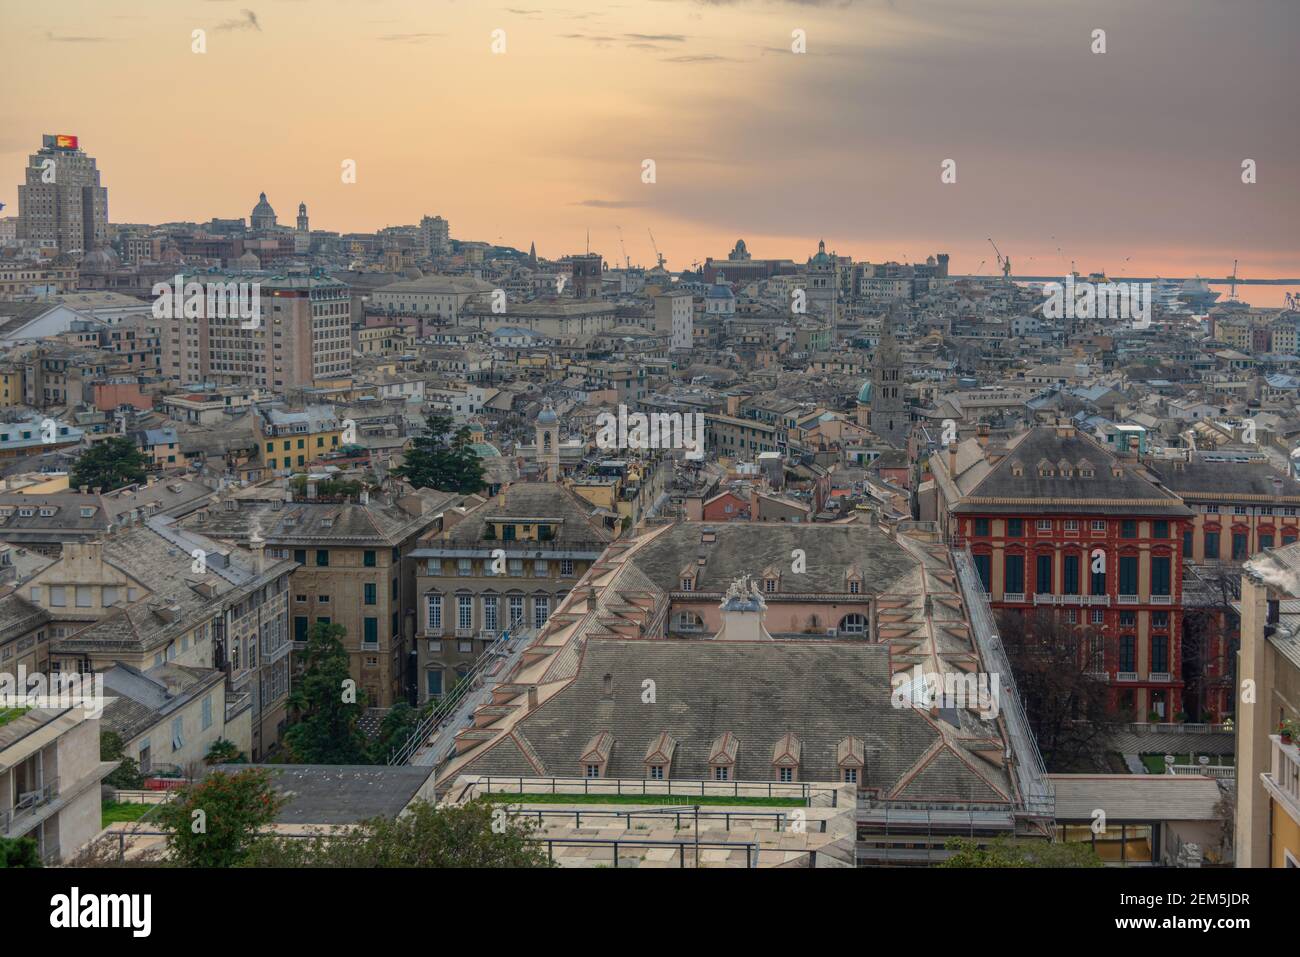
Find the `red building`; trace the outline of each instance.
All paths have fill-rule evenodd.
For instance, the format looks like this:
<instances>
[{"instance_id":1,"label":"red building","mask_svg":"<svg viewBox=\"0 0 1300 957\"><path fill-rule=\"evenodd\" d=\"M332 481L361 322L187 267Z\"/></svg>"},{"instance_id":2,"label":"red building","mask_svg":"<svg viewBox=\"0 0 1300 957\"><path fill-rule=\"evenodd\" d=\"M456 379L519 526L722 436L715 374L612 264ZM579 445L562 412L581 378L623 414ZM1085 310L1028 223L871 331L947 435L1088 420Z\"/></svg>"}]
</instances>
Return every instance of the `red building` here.
<instances>
[{"instance_id":1,"label":"red building","mask_svg":"<svg viewBox=\"0 0 1300 957\"><path fill-rule=\"evenodd\" d=\"M1114 689L1113 703L1129 720L1172 720L1182 709L1181 615L1184 530L1190 528L1191 510L1143 469L1136 456L1119 456L1069 425L1033 428L999 444L982 435L930 458L934 479L933 502L924 503L956 545L970 549L994 609L1028 613L1045 608L1058 612L1066 623L1096 630L1096 658Z\"/></svg>"}]
</instances>

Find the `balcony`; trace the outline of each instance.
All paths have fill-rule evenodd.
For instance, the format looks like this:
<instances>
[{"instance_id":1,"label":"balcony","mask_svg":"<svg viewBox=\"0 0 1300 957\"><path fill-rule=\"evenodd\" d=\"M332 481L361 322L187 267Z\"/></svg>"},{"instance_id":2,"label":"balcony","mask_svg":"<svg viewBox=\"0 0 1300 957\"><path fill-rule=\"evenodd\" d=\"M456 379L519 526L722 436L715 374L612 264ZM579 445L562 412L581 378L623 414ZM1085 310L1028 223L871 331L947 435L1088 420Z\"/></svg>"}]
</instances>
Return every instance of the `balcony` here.
<instances>
[{"instance_id":1,"label":"balcony","mask_svg":"<svg viewBox=\"0 0 1300 957\"><path fill-rule=\"evenodd\" d=\"M1116 673L1116 681L1121 683L1136 682L1139 680L1139 675L1135 672L1125 672L1121 671Z\"/></svg>"},{"instance_id":2,"label":"balcony","mask_svg":"<svg viewBox=\"0 0 1300 957\"><path fill-rule=\"evenodd\" d=\"M1167 672L1151 672L1149 675L1148 680L1152 682L1158 682L1167 683L1172 681L1172 675Z\"/></svg>"},{"instance_id":3,"label":"balcony","mask_svg":"<svg viewBox=\"0 0 1300 957\"><path fill-rule=\"evenodd\" d=\"M1009 603L1023 603L1025 600L1025 594L1021 592L1005 592L1002 597L1002 601Z\"/></svg>"},{"instance_id":4,"label":"balcony","mask_svg":"<svg viewBox=\"0 0 1300 957\"><path fill-rule=\"evenodd\" d=\"M1153 605L1172 605L1172 596L1168 595L1160 595L1152 594L1149 599L1149 603Z\"/></svg>"},{"instance_id":5,"label":"balcony","mask_svg":"<svg viewBox=\"0 0 1300 957\"><path fill-rule=\"evenodd\" d=\"M1262 783L1271 796L1286 808L1289 814L1296 819L1300 819L1300 749L1294 744L1284 744L1279 735L1269 735L1272 745L1272 763L1270 772L1261 776Z\"/></svg>"},{"instance_id":6,"label":"balcony","mask_svg":"<svg viewBox=\"0 0 1300 957\"><path fill-rule=\"evenodd\" d=\"M1110 597L1106 595L1090 595L1070 594L1066 595L1044 594L1035 594L1033 600L1035 605L1067 606L1110 606Z\"/></svg>"},{"instance_id":7,"label":"balcony","mask_svg":"<svg viewBox=\"0 0 1300 957\"><path fill-rule=\"evenodd\" d=\"M16 801L12 808L0 809L0 836L7 835L20 829L24 829L40 817L40 810L59 797L59 778L53 778L44 785L33 790L18 793Z\"/></svg>"},{"instance_id":8,"label":"balcony","mask_svg":"<svg viewBox=\"0 0 1300 957\"><path fill-rule=\"evenodd\" d=\"M1120 594L1117 598L1117 604L1122 605L1137 605L1139 602L1139 597L1135 594Z\"/></svg>"},{"instance_id":9,"label":"balcony","mask_svg":"<svg viewBox=\"0 0 1300 957\"><path fill-rule=\"evenodd\" d=\"M459 627L455 629L455 637L458 639L469 639L473 637L475 633L473 627Z\"/></svg>"}]
</instances>

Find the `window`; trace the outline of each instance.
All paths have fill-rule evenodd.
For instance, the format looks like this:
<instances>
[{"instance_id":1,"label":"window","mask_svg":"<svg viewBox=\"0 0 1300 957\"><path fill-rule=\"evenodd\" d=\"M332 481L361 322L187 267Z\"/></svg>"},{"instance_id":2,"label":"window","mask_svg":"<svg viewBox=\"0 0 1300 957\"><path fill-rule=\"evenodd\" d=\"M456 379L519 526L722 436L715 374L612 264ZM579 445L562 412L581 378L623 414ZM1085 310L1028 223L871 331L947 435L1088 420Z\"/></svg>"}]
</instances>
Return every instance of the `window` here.
<instances>
[{"instance_id":1,"label":"window","mask_svg":"<svg viewBox=\"0 0 1300 957\"><path fill-rule=\"evenodd\" d=\"M986 592L990 590L991 566L991 555L985 554L977 554L973 556L976 569L978 573L983 587Z\"/></svg>"},{"instance_id":2,"label":"window","mask_svg":"<svg viewBox=\"0 0 1300 957\"><path fill-rule=\"evenodd\" d=\"M1248 556L1248 534L1237 532L1232 533L1232 556L1233 560L1245 560Z\"/></svg>"},{"instance_id":3,"label":"window","mask_svg":"<svg viewBox=\"0 0 1300 957\"><path fill-rule=\"evenodd\" d=\"M1216 531L1206 531L1204 536L1205 540L1205 558L1210 559L1219 557L1220 551L1220 533Z\"/></svg>"},{"instance_id":4,"label":"window","mask_svg":"<svg viewBox=\"0 0 1300 957\"><path fill-rule=\"evenodd\" d=\"M1076 552L1063 555L1063 594L1070 595L1079 595L1079 577L1080 557Z\"/></svg>"},{"instance_id":5,"label":"window","mask_svg":"<svg viewBox=\"0 0 1300 957\"><path fill-rule=\"evenodd\" d=\"M329 554L328 550L322 549L316 550L315 563L317 567L329 567Z\"/></svg>"},{"instance_id":6,"label":"window","mask_svg":"<svg viewBox=\"0 0 1300 957\"><path fill-rule=\"evenodd\" d=\"M787 767L778 768L779 778L780 783L791 783L793 780L793 768Z\"/></svg>"},{"instance_id":7,"label":"window","mask_svg":"<svg viewBox=\"0 0 1300 957\"><path fill-rule=\"evenodd\" d=\"M1171 559L1167 556L1153 556L1151 560L1151 595L1170 596L1171 580Z\"/></svg>"},{"instance_id":8,"label":"window","mask_svg":"<svg viewBox=\"0 0 1300 957\"><path fill-rule=\"evenodd\" d=\"M546 560L539 560L534 560L534 576L540 578L548 577L549 569L549 562Z\"/></svg>"},{"instance_id":9,"label":"window","mask_svg":"<svg viewBox=\"0 0 1300 957\"><path fill-rule=\"evenodd\" d=\"M512 558L508 560L508 572L511 577L521 577L523 574L523 559Z\"/></svg>"},{"instance_id":10,"label":"window","mask_svg":"<svg viewBox=\"0 0 1300 957\"><path fill-rule=\"evenodd\" d=\"M1036 522L1036 527L1039 532L1050 532L1052 529L1052 519L1038 519Z\"/></svg>"},{"instance_id":11,"label":"window","mask_svg":"<svg viewBox=\"0 0 1300 957\"><path fill-rule=\"evenodd\" d=\"M849 581L849 593L855 595L860 594L861 588L861 584L857 579Z\"/></svg>"},{"instance_id":12,"label":"window","mask_svg":"<svg viewBox=\"0 0 1300 957\"><path fill-rule=\"evenodd\" d=\"M853 613L845 616L840 620L838 631L847 634L863 634L866 630L866 620L864 615Z\"/></svg>"},{"instance_id":13,"label":"window","mask_svg":"<svg viewBox=\"0 0 1300 957\"><path fill-rule=\"evenodd\" d=\"M681 591L691 591L693 586L693 579L688 577L681 578Z\"/></svg>"},{"instance_id":14,"label":"window","mask_svg":"<svg viewBox=\"0 0 1300 957\"><path fill-rule=\"evenodd\" d=\"M649 770L650 772L649 777L654 780L662 780L664 777L664 765L651 765Z\"/></svg>"},{"instance_id":15,"label":"window","mask_svg":"<svg viewBox=\"0 0 1300 957\"><path fill-rule=\"evenodd\" d=\"M715 780L720 781L725 781L729 780L729 768L725 766L717 766L714 768L715 776Z\"/></svg>"},{"instance_id":16,"label":"window","mask_svg":"<svg viewBox=\"0 0 1300 957\"><path fill-rule=\"evenodd\" d=\"M596 764L588 764L586 767L586 778L600 778L600 765Z\"/></svg>"},{"instance_id":17,"label":"window","mask_svg":"<svg viewBox=\"0 0 1300 957\"><path fill-rule=\"evenodd\" d=\"M496 596L486 596L482 598L483 604L483 616L484 628L489 631L495 632L498 627L498 604Z\"/></svg>"},{"instance_id":18,"label":"window","mask_svg":"<svg viewBox=\"0 0 1300 957\"><path fill-rule=\"evenodd\" d=\"M1190 557L1193 551L1193 532L1189 529L1184 531L1183 536L1183 549L1185 556Z\"/></svg>"},{"instance_id":19,"label":"window","mask_svg":"<svg viewBox=\"0 0 1300 957\"><path fill-rule=\"evenodd\" d=\"M1051 594L1053 590L1053 559L1051 554L1041 554L1036 557L1036 594Z\"/></svg>"},{"instance_id":20,"label":"window","mask_svg":"<svg viewBox=\"0 0 1300 957\"><path fill-rule=\"evenodd\" d=\"M92 607L93 602L92 597L92 587L79 585L75 589L75 599L76 607L81 608L87 608Z\"/></svg>"},{"instance_id":21,"label":"window","mask_svg":"<svg viewBox=\"0 0 1300 957\"><path fill-rule=\"evenodd\" d=\"M1159 611L1157 612L1152 612L1151 616L1152 628L1156 630L1167 630L1169 625L1169 612Z\"/></svg>"},{"instance_id":22,"label":"window","mask_svg":"<svg viewBox=\"0 0 1300 957\"><path fill-rule=\"evenodd\" d=\"M1104 533L1106 530L1106 520L1091 520L1091 530L1095 533Z\"/></svg>"},{"instance_id":23,"label":"window","mask_svg":"<svg viewBox=\"0 0 1300 957\"><path fill-rule=\"evenodd\" d=\"M1073 625L1078 623L1077 609L1067 609L1064 613L1066 623Z\"/></svg>"},{"instance_id":24,"label":"window","mask_svg":"<svg viewBox=\"0 0 1300 957\"><path fill-rule=\"evenodd\" d=\"M306 565L307 561L306 555L306 551L302 549L294 550L294 561L301 565Z\"/></svg>"},{"instance_id":25,"label":"window","mask_svg":"<svg viewBox=\"0 0 1300 957\"><path fill-rule=\"evenodd\" d=\"M844 768L844 783L856 784L858 781L858 768Z\"/></svg>"},{"instance_id":26,"label":"window","mask_svg":"<svg viewBox=\"0 0 1300 957\"><path fill-rule=\"evenodd\" d=\"M431 670L426 673L426 690L428 695L432 697L439 697L443 692L443 672L440 670Z\"/></svg>"},{"instance_id":27,"label":"window","mask_svg":"<svg viewBox=\"0 0 1300 957\"><path fill-rule=\"evenodd\" d=\"M1136 619L1136 612L1132 611L1121 611L1119 618L1121 627L1135 627Z\"/></svg>"},{"instance_id":28,"label":"window","mask_svg":"<svg viewBox=\"0 0 1300 957\"><path fill-rule=\"evenodd\" d=\"M522 624L524 613L524 600L523 596L513 595L508 598L509 614L508 627L514 627L518 624Z\"/></svg>"},{"instance_id":29,"label":"window","mask_svg":"<svg viewBox=\"0 0 1300 957\"><path fill-rule=\"evenodd\" d=\"M1024 533L1024 523L1022 518L1012 518L1007 520L1007 537L1011 537L1016 538L1023 537Z\"/></svg>"},{"instance_id":30,"label":"window","mask_svg":"<svg viewBox=\"0 0 1300 957\"><path fill-rule=\"evenodd\" d=\"M1272 548L1274 543L1274 537L1270 534L1263 534L1261 533L1259 537L1259 544L1261 550Z\"/></svg>"},{"instance_id":31,"label":"window","mask_svg":"<svg viewBox=\"0 0 1300 957\"><path fill-rule=\"evenodd\" d=\"M1136 640L1134 635L1125 635L1120 638L1119 657L1119 671L1131 673L1136 672Z\"/></svg>"},{"instance_id":32,"label":"window","mask_svg":"<svg viewBox=\"0 0 1300 957\"><path fill-rule=\"evenodd\" d=\"M212 699L210 694L203 699L201 707L201 730L206 730L212 726Z\"/></svg>"},{"instance_id":33,"label":"window","mask_svg":"<svg viewBox=\"0 0 1300 957\"><path fill-rule=\"evenodd\" d=\"M308 633L308 619L304 616L295 616L294 621L294 642L306 642Z\"/></svg>"},{"instance_id":34,"label":"window","mask_svg":"<svg viewBox=\"0 0 1300 957\"><path fill-rule=\"evenodd\" d=\"M457 573L459 577L467 577L472 575L472 559L468 558L459 558L457 561Z\"/></svg>"},{"instance_id":35,"label":"window","mask_svg":"<svg viewBox=\"0 0 1300 957\"><path fill-rule=\"evenodd\" d=\"M468 630L472 628L472 617L473 597L469 595L459 595L457 598L457 626L459 630Z\"/></svg>"},{"instance_id":36,"label":"window","mask_svg":"<svg viewBox=\"0 0 1300 957\"><path fill-rule=\"evenodd\" d=\"M53 607L66 607L66 591L65 586L59 585L52 585L49 587L50 599L50 605Z\"/></svg>"},{"instance_id":37,"label":"window","mask_svg":"<svg viewBox=\"0 0 1300 957\"><path fill-rule=\"evenodd\" d=\"M1136 520L1123 520L1121 523L1121 537L1127 539L1132 539L1137 538L1137 524Z\"/></svg>"},{"instance_id":38,"label":"window","mask_svg":"<svg viewBox=\"0 0 1300 957\"><path fill-rule=\"evenodd\" d=\"M376 556L376 552L373 550L365 550L363 553L363 567L376 567L377 563Z\"/></svg>"},{"instance_id":39,"label":"window","mask_svg":"<svg viewBox=\"0 0 1300 957\"><path fill-rule=\"evenodd\" d=\"M990 520L987 518L975 518L973 524L973 535L987 537L990 533Z\"/></svg>"},{"instance_id":40,"label":"window","mask_svg":"<svg viewBox=\"0 0 1300 957\"><path fill-rule=\"evenodd\" d=\"M183 716L177 715L172 722L172 751L178 751L183 748L184 744L183 729Z\"/></svg>"},{"instance_id":41,"label":"window","mask_svg":"<svg viewBox=\"0 0 1300 957\"><path fill-rule=\"evenodd\" d=\"M777 583L775 579L764 579L764 591L767 593L775 593L777 589Z\"/></svg>"},{"instance_id":42,"label":"window","mask_svg":"<svg viewBox=\"0 0 1300 957\"><path fill-rule=\"evenodd\" d=\"M1165 539L1169 538L1169 522L1166 520L1157 520L1153 522L1152 531L1152 537L1156 539Z\"/></svg>"},{"instance_id":43,"label":"window","mask_svg":"<svg viewBox=\"0 0 1300 957\"><path fill-rule=\"evenodd\" d=\"M1167 673L1169 668L1168 651L1169 639L1167 635L1153 635L1151 641L1151 671Z\"/></svg>"},{"instance_id":44,"label":"window","mask_svg":"<svg viewBox=\"0 0 1300 957\"><path fill-rule=\"evenodd\" d=\"M373 605L377 604L377 586L373 583L364 583L364 605Z\"/></svg>"},{"instance_id":45,"label":"window","mask_svg":"<svg viewBox=\"0 0 1300 957\"><path fill-rule=\"evenodd\" d=\"M1068 532L1070 531L1077 532L1079 529L1079 523L1077 519L1067 519L1063 521L1064 530Z\"/></svg>"},{"instance_id":46,"label":"window","mask_svg":"<svg viewBox=\"0 0 1300 957\"><path fill-rule=\"evenodd\" d=\"M534 600L534 628L540 629L544 626L549 615L550 605L550 599L547 597L536 597Z\"/></svg>"},{"instance_id":47,"label":"window","mask_svg":"<svg viewBox=\"0 0 1300 957\"><path fill-rule=\"evenodd\" d=\"M371 617L366 617L363 621L364 628L363 637L364 644L378 644L377 618Z\"/></svg>"},{"instance_id":48,"label":"window","mask_svg":"<svg viewBox=\"0 0 1300 957\"><path fill-rule=\"evenodd\" d=\"M427 560L426 568L428 576L442 576L442 563L440 558L432 558ZM488 566L488 573L492 574L490 563Z\"/></svg>"},{"instance_id":49,"label":"window","mask_svg":"<svg viewBox=\"0 0 1300 957\"><path fill-rule=\"evenodd\" d=\"M1015 594L1023 594L1025 590L1024 585L1024 555L1006 555L1005 560L1005 580L1004 591Z\"/></svg>"},{"instance_id":50,"label":"window","mask_svg":"<svg viewBox=\"0 0 1300 957\"><path fill-rule=\"evenodd\" d=\"M442 628L442 597L439 595L429 595L426 600L427 604L428 628L429 631L436 634L441 632Z\"/></svg>"},{"instance_id":51,"label":"window","mask_svg":"<svg viewBox=\"0 0 1300 957\"><path fill-rule=\"evenodd\" d=\"M574 573L574 563L572 559L562 559L560 562L560 577L572 577Z\"/></svg>"},{"instance_id":52,"label":"window","mask_svg":"<svg viewBox=\"0 0 1300 957\"><path fill-rule=\"evenodd\" d=\"M1104 611L1098 607L1091 610L1091 623L1095 625L1102 625L1104 622Z\"/></svg>"},{"instance_id":53,"label":"window","mask_svg":"<svg viewBox=\"0 0 1300 957\"><path fill-rule=\"evenodd\" d=\"M1138 591L1138 556L1121 556L1119 560L1119 576L1118 587L1120 595L1136 595Z\"/></svg>"},{"instance_id":54,"label":"window","mask_svg":"<svg viewBox=\"0 0 1300 957\"><path fill-rule=\"evenodd\" d=\"M1106 572L1093 570L1090 574L1090 594L1095 595L1106 595ZM1096 557L1094 557L1091 567L1095 568ZM1104 569L1104 555L1102 558L1103 562L1102 566Z\"/></svg>"}]
</instances>

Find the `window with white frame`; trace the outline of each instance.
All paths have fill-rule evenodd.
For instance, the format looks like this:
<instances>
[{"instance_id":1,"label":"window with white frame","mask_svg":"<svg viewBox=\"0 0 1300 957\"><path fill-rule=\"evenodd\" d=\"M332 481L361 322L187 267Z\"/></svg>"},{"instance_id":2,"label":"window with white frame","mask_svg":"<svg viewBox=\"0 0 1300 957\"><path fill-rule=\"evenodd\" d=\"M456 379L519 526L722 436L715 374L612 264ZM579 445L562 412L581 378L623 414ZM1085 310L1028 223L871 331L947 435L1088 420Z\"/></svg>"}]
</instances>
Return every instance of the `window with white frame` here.
<instances>
[{"instance_id":1,"label":"window with white frame","mask_svg":"<svg viewBox=\"0 0 1300 957\"><path fill-rule=\"evenodd\" d=\"M484 628L489 631L496 631L498 627L498 601L496 596L484 596L482 600L483 602L483 612Z\"/></svg>"},{"instance_id":2,"label":"window with white frame","mask_svg":"<svg viewBox=\"0 0 1300 957\"><path fill-rule=\"evenodd\" d=\"M550 607L550 601L549 597L540 596L534 598L534 627L539 629L544 626L549 615Z\"/></svg>"},{"instance_id":3,"label":"window with white frame","mask_svg":"<svg viewBox=\"0 0 1300 957\"><path fill-rule=\"evenodd\" d=\"M459 595L457 599L458 609L457 627L461 630L466 630L472 628L473 597L469 595Z\"/></svg>"},{"instance_id":4,"label":"window with white frame","mask_svg":"<svg viewBox=\"0 0 1300 957\"><path fill-rule=\"evenodd\" d=\"M522 622L524 614L524 600L523 596L511 595L508 600L509 610L509 620L507 624L512 627L518 622Z\"/></svg>"},{"instance_id":5,"label":"window with white frame","mask_svg":"<svg viewBox=\"0 0 1300 957\"><path fill-rule=\"evenodd\" d=\"M427 595L427 613L428 627L429 631L435 633L440 632L443 626L442 619L442 595Z\"/></svg>"}]
</instances>

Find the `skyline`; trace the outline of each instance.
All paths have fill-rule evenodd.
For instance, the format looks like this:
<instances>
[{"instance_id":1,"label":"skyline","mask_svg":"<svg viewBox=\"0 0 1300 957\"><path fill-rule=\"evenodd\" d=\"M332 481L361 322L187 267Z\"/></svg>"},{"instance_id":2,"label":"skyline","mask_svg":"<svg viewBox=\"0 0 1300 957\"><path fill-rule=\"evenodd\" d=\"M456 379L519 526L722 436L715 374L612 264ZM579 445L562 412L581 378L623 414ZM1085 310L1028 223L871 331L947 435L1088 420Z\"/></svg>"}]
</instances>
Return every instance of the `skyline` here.
<instances>
[{"instance_id":1,"label":"skyline","mask_svg":"<svg viewBox=\"0 0 1300 957\"><path fill-rule=\"evenodd\" d=\"M835 3L662 0L634 7L601 7L585 1L511 8L380 0L357 9L340 3L262 2L245 17L234 0L140 4L136 16L110 13L86 0L51 11L16 8L0 51L17 75L35 75L52 49L74 60L0 110L0 200L16 211L16 186L42 132L73 132L101 166L113 222L159 222L244 216L263 190L286 222L304 201L316 226L346 233L414 223L424 214L445 216L456 235L559 256L591 246L613 264L623 261L618 226L632 262L652 266L651 229L672 270L725 254L742 237L756 257L806 258L824 237L829 251L866 261L918 261L948 251L957 274L996 273L990 236L1026 275L1105 270L1110 275L1224 275L1279 276L1300 272L1300 240L1291 226L1300 207L1300 133L1286 123L1289 38L1300 23L1300 9L1277 0L1231 5L1211 1L1139 9L1108 1L1082 12L1011 0L970 12L952 0ZM343 184L338 172L344 159L357 161L357 183ZM1240 182L1242 158L1258 162L1258 182ZM206 29L206 54L190 53L193 29ZM1105 28L1107 52L1090 52L1090 33ZM957 162L957 183L940 183L941 162ZM806 31L807 53L788 50L794 29ZM641 183L642 160L656 160L656 183ZM506 30L506 53L490 52L495 29Z\"/></svg>"}]
</instances>

